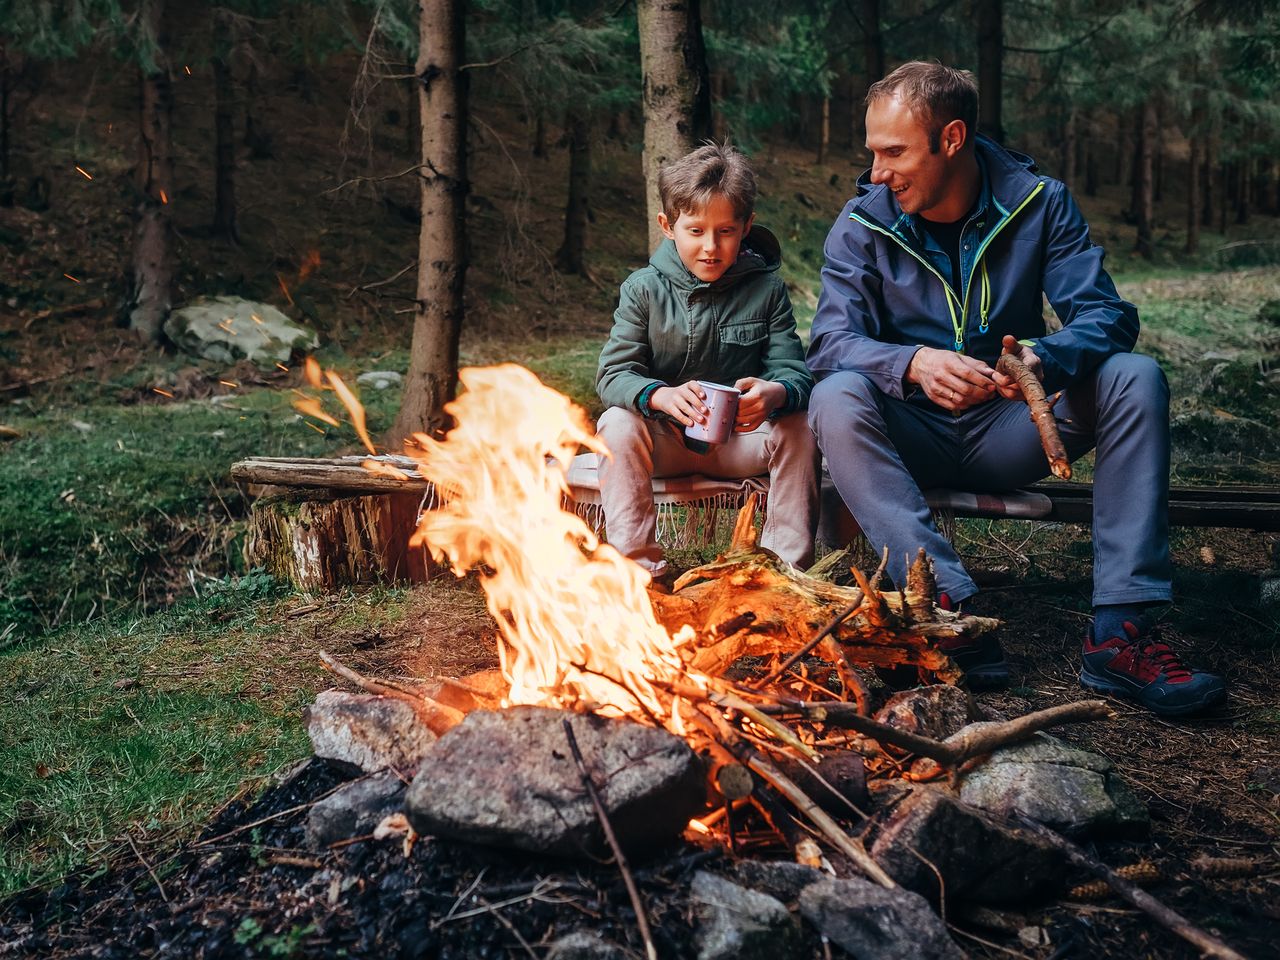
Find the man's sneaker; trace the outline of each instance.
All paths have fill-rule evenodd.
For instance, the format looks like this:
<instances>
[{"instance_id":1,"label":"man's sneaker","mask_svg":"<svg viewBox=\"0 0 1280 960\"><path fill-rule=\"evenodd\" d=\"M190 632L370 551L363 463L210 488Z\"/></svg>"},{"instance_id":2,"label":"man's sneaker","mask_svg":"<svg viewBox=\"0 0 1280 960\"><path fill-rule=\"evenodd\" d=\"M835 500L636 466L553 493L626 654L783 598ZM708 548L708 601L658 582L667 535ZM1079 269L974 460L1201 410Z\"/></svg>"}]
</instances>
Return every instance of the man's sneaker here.
<instances>
[{"instance_id":1,"label":"man's sneaker","mask_svg":"<svg viewBox=\"0 0 1280 960\"><path fill-rule=\"evenodd\" d=\"M1010 679L1010 670L998 639L991 633L974 638L948 638L938 642L938 649L950 657L963 674L968 687L973 690L989 690L1006 686ZM896 690L908 689L923 681L915 667L900 666L891 668L877 668L876 673L887 686ZM961 612L961 605L955 604L947 593L939 593L937 601L938 606L945 611Z\"/></svg>"},{"instance_id":2,"label":"man's sneaker","mask_svg":"<svg viewBox=\"0 0 1280 960\"><path fill-rule=\"evenodd\" d=\"M1160 716L1182 716L1202 711L1226 699L1225 681L1217 675L1192 670L1184 665L1153 629L1144 633L1132 622L1124 621L1125 637L1110 637L1099 643L1091 633L1083 642L1080 681L1086 688L1133 700Z\"/></svg>"}]
</instances>

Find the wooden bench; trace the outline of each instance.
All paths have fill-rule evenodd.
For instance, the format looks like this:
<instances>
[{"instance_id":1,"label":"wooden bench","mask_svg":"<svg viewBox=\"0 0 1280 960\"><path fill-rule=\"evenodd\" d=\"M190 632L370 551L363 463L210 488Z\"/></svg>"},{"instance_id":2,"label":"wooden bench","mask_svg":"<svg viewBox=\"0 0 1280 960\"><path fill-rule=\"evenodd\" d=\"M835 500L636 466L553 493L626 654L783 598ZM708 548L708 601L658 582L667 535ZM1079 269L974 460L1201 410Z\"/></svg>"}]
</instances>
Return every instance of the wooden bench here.
<instances>
[{"instance_id":1,"label":"wooden bench","mask_svg":"<svg viewBox=\"0 0 1280 960\"><path fill-rule=\"evenodd\" d=\"M409 474L406 479L372 473L361 465L368 457L357 456L331 459L253 458L235 463L230 473L255 498L246 551L248 561L306 589L328 589L349 583L429 580L435 571L426 549L410 549L407 542L421 510L435 505L433 485L412 472L414 462L402 457L377 458ZM1092 518L1092 485L1051 480L1005 494L981 494L941 489L925 493L945 532L955 517L1089 523ZM673 507L678 521L660 522L660 539L669 544L718 543L737 509L753 491L767 504L768 478L727 481L690 477L654 481L659 508ZM1280 486L1230 486L1174 486L1170 492L1170 523L1174 526L1224 527L1280 532ZM825 478L819 541L834 548L851 542L861 534L829 480ZM593 454L577 457L567 474L575 506L597 531L602 527Z\"/></svg>"}]
</instances>

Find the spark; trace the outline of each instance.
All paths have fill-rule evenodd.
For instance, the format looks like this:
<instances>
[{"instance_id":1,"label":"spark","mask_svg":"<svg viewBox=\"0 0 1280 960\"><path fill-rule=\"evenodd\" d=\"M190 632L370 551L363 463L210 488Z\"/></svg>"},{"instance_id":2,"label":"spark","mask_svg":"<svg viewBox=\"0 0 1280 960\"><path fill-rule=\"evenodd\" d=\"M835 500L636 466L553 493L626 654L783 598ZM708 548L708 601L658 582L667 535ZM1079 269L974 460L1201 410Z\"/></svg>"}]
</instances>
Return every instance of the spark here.
<instances>
[{"instance_id":1,"label":"spark","mask_svg":"<svg viewBox=\"0 0 1280 960\"><path fill-rule=\"evenodd\" d=\"M78 283L82 283L79 279L67 273L64 273L63 276L72 281Z\"/></svg>"},{"instance_id":2,"label":"spark","mask_svg":"<svg viewBox=\"0 0 1280 960\"><path fill-rule=\"evenodd\" d=\"M152 387L153 392L160 395L172 399L176 398L174 394L166 390L162 389L158 387Z\"/></svg>"},{"instance_id":3,"label":"spark","mask_svg":"<svg viewBox=\"0 0 1280 960\"><path fill-rule=\"evenodd\" d=\"M314 430L322 435L326 435L326 432L321 428L313 424L308 421L303 421L307 426Z\"/></svg>"},{"instance_id":4,"label":"spark","mask_svg":"<svg viewBox=\"0 0 1280 960\"><path fill-rule=\"evenodd\" d=\"M263 324L263 320L255 314L250 313L250 316L253 321L258 324Z\"/></svg>"},{"instance_id":5,"label":"spark","mask_svg":"<svg viewBox=\"0 0 1280 960\"><path fill-rule=\"evenodd\" d=\"M192 75L192 71L189 65L184 65L184 70L187 75Z\"/></svg>"},{"instance_id":6,"label":"spark","mask_svg":"<svg viewBox=\"0 0 1280 960\"><path fill-rule=\"evenodd\" d=\"M223 385L227 386L231 388L238 388L239 384L235 382L227 380L220 379L218 382Z\"/></svg>"},{"instance_id":7,"label":"spark","mask_svg":"<svg viewBox=\"0 0 1280 960\"><path fill-rule=\"evenodd\" d=\"M289 368L285 365L279 362L276 362L275 366L282 371L289 372Z\"/></svg>"},{"instance_id":8,"label":"spark","mask_svg":"<svg viewBox=\"0 0 1280 960\"><path fill-rule=\"evenodd\" d=\"M296 305L282 276L277 272L277 279L280 287L290 306Z\"/></svg>"},{"instance_id":9,"label":"spark","mask_svg":"<svg viewBox=\"0 0 1280 960\"><path fill-rule=\"evenodd\" d=\"M90 174L84 169L78 165L75 165L75 169L82 175L87 179L91 181L95 178Z\"/></svg>"},{"instance_id":10,"label":"spark","mask_svg":"<svg viewBox=\"0 0 1280 960\"><path fill-rule=\"evenodd\" d=\"M165 189L159 189L159 196L162 204L165 205L169 202Z\"/></svg>"}]
</instances>

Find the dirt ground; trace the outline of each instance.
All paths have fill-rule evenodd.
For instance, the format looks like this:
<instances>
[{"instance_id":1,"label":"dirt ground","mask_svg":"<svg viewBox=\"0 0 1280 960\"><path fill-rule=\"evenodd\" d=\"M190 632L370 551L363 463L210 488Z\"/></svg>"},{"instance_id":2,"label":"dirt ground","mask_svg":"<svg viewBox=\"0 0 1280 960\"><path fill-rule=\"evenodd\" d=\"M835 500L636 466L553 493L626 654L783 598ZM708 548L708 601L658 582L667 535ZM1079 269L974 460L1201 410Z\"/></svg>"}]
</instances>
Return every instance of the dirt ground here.
<instances>
[{"instance_id":1,"label":"dirt ground","mask_svg":"<svg viewBox=\"0 0 1280 960\"><path fill-rule=\"evenodd\" d=\"M339 776L316 762L258 798L233 800L190 845L131 850L98 875L72 877L59 888L16 898L0 914L0 940L6 956L63 958L300 956L461 957L542 956L547 943L577 928L593 929L641 954L641 945L620 876L610 864L558 862L424 838L407 858L396 841L361 841L317 854L301 849L306 807L341 782ZM1179 601L1166 616L1165 633L1188 660L1228 676L1230 702L1209 716L1170 722L1116 701L1116 720L1059 730L1063 739L1109 756L1152 813L1151 833L1093 845L1089 850L1112 867L1149 861L1164 879L1148 887L1160 900L1250 957L1274 956L1280 924L1280 656L1276 621L1256 603L1260 572L1268 571L1275 538L1236 531L1181 531L1175 539ZM1036 532L1028 525L1023 539L981 528L959 538L984 588L974 612L1003 618L1002 638L1014 669L1014 685L1004 692L980 694L980 701L1011 716L1085 697L1076 681L1078 641L1087 624L1088 582L1080 527ZM1191 957L1194 949L1118 900L1072 901L1068 888L1092 878L1075 871L1064 877L1062 898L975 919L951 893L948 918L960 946L973 957ZM328 647L363 673L406 680L493 666L494 630L472 580L451 585L456 602L442 608L438 585L398 623L374 631L356 627L329 638ZM634 864L662 957L692 957L695 951L687 885L694 869L732 870L729 853L676 842ZM1206 879L1191 866L1200 855L1249 861L1248 876ZM761 829L751 856L786 857ZM813 939L813 957L841 956Z\"/></svg>"}]
</instances>

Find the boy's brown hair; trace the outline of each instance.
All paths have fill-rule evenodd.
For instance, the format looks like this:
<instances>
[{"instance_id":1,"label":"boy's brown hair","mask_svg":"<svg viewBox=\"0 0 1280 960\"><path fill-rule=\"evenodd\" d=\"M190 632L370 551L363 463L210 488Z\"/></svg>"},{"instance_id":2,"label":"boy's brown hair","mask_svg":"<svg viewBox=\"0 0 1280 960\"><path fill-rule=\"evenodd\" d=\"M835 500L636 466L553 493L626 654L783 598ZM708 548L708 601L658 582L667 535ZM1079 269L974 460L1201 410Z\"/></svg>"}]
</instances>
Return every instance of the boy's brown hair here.
<instances>
[{"instance_id":1,"label":"boy's brown hair","mask_svg":"<svg viewBox=\"0 0 1280 960\"><path fill-rule=\"evenodd\" d=\"M747 158L730 144L709 143L662 167L658 177L658 188L663 211L672 226L681 213L695 213L705 208L714 194L721 194L731 203L736 217L745 223L752 215L757 192L756 181Z\"/></svg>"},{"instance_id":2,"label":"boy's brown hair","mask_svg":"<svg viewBox=\"0 0 1280 960\"><path fill-rule=\"evenodd\" d=\"M932 153L939 153L941 129L957 118L965 123L970 145L977 131L978 111L978 87L971 71L948 67L936 62L912 61L903 64L869 87L865 100L866 107L886 97L897 96L911 108L917 118L928 126L929 147Z\"/></svg>"}]
</instances>

